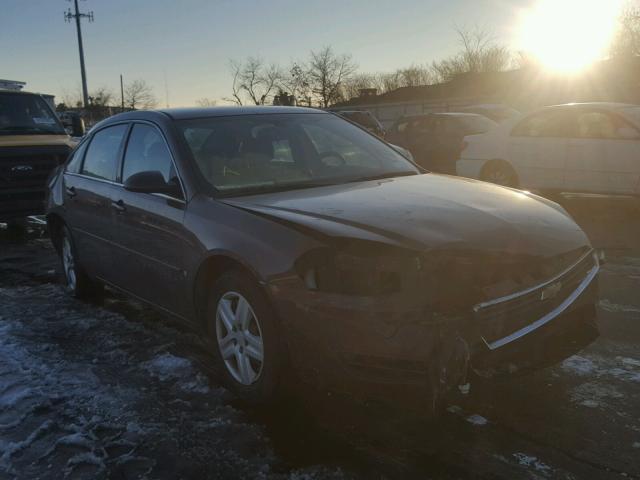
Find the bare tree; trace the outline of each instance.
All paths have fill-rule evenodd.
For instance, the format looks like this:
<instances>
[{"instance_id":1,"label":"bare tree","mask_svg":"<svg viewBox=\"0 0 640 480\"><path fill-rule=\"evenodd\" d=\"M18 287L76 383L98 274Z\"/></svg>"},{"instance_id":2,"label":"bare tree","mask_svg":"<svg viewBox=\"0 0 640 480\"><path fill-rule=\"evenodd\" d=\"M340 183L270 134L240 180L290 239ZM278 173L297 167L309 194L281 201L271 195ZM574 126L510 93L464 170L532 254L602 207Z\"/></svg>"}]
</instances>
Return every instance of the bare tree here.
<instances>
[{"instance_id":1,"label":"bare tree","mask_svg":"<svg viewBox=\"0 0 640 480\"><path fill-rule=\"evenodd\" d=\"M217 101L206 97L202 97L204 98L200 98L195 101L196 105L202 107L212 107L217 105Z\"/></svg>"},{"instance_id":2,"label":"bare tree","mask_svg":"<svg viewBox=\"0 0 640 480\"><path fill-rule=\"evenodd\" d=\"M248 57L244 62L230 61L229 67L233 77L232 90L232 97L224 99L242 106L246 102L256 105L263 105L269 102L282 83L283 77L280 67L274 64L265 64L263 60L258 57Z\"/></svg>"},{"instance_id":3,"label":"bare tree","mask_svg":"<svg viewBox=\"0 0 640 480\"><path fill-rule=\"evenodd\" d=\"M125 105L132 110L153 108L158 104L157 99L150 85L144 80L138 79L126 85L124 91L124 95Z\"/></svg>"},{"instance_id":4,"label":"bare tree","mask_svg":"<svg viewBox=\"0 0 640 480\"><path fill-rule=\"evenodd\" d=\"M377 78L377 74L359 73L353 75L344 82L341 94L342 98L346 100L359 97L361 90L366 89L374 88L378 91Z\"/></svg>"},{"instance_id":5,"label":"bare tree","mask_svg":"<svg viewBox=\"0 0 640 480\"><path fill-rule=\"evenodd\" d=\"M436 80L442 82L450 81L459 74L468 73L496 72L506 70L511 62L511 56L509 51L506 47L496 44L492 35L487 31L477 28L470 30L457 29L462 50L451 58L432 63L432 69Z\"/></svg>"},{"instance_id":6,"label":"bare tree","mask_svg":"<svg viewBox=\"0 0 640 480\"><path fill-rule=\"evenodd\" d=\"M619 25L611 46L611 53L613 57L632 57L640 55L640 2L635 2L635 5L629 5L623 12L619 20Z\"/></svg>"},{"instance_id":7,"label":"bare tree","mask_svg":"<svg viewBox=\"0 0 640 480\"><path fill-rule=\"evenodd\" d=\"M73 90L69 90L65 88L62 93L62 103L71 108L79 108L83 106L81 86L77 85Z\"/></svg>"},{"instance_id":8,"label":"bare tree","mask_svg":"<svg viewBox=\"0 0 640 480\"><path fill-rule=\"evenodd\" d=\"M108 88L103 86L90 92L89 97L90 102L91 106L98 107L105 107L110 105L114 97L112 91Z\"/></svg>"},{"instance_id":9,"label":"bare tree","mask_svg":"<svg viewBox=\"0 0 640 480\"><path fill-rule=\"evenodd\" d=\"M309 80L312 92L316 95L319 105L325 108L341 99L341 91L345 82L356 72L357 66L353 61L351 56L346 54L339 55L335 54L330 46L327 46L318 51L312 51L310 58L308 70Z\"/></svg>"},{"instance_id":10,"label":"bare tree","mask_svg":"<svg viewBox=\"0 0 640 480\"><path fill-rule=\"evenodd\" d=\"M295 98L297 104L305 104L311 107L311 91L308 67L300 62L294 62L287 68L287 73L283 76L281 90L288 92Z\"/></svg>"},{"instance_id":11,"label":"bare tree","mask_svg":"<svg viewBox=\"0 0 640 480\"><path fill-rule=\"evenodd\" d=\"M399 81L401 87L412 87L424 85L427 85L433 82L432 74L429 68L421 65L413 64L408 67L403 68L398 70L396 73L398 75Z\"/></svg>"}]
</instances>

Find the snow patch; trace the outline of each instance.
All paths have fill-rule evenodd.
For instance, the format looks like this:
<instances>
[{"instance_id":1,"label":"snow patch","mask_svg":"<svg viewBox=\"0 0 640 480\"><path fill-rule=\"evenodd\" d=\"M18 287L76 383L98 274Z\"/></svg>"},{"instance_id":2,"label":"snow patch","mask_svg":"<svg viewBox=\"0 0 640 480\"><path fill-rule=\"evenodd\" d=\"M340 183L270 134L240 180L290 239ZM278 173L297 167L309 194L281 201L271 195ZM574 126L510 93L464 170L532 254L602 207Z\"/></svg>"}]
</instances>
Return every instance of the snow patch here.
<instances>
[{"instance_id":1,"label":"snow patch","mask_svg":"<svg viewBox=\"0 0 640 480\"><path fill-rule=\"evenodd\" d=\"M619 400L624 398L624 396L621 392L611 385L604 385L598 382L590 382L581 385L572 390L570 397L571 401L580 405L590 408L607 407L611 400Z\"/></svg>"},{"instance_id":2,"label":"snow patch","mask_svg":"<svg viewBox=\"0 0 640 480\"><path fill-rule=\"evenodd\" d=\"M604 377L608 376L622 381L631 382L640 382L640 360L633 358L619 356L612 359L596 356L591 359L579 355L575 355L565 360L560 366L564 370L579 376L588 376L592 378Z\"/></svg>"},{"instance_id":3,"label":"snow patch","mask_svg":"<svg viewBox=\"0 0 640 480\"><path fill-rule=\"evenodd\" d=\"M185 358L175 356L169 353L164 353L144 364L144 368L152 375L164 382L171 381L175 381L180 389L188 392L205 394L209 392L209 388L206 380L203 375L199 373L195 370L191 361Z\"/></svg>"},{"instance_id":4,"label":"snow patch","mask_svg":"<svg viewBox=\"0 0 640 480\"><path fill-rule=\"evenodd\" d=\"M562 362L561 367L563 369L580 376L584 376L593 374L596 370L596 366L593 361L584 357L577 355L573 355L575 356L570 357Z\"/></svg>"},{"instance_id":5,"label":"snow patch","mask_svg":"<svg viewBox=\"0 0 640 480\"><path fill-rule=\"evenodd\" d=\"M543 462L534 456L528 455L524 453L519 452L512 455L518 461L519 465L526 466L524 467L532 468L538 472L546 476L551 475L553 469L548 465Z\"/></svg>"},{"instance_id":6,"label":"snow patch","mask_svg":"<svg viewBox=\"0 0 640 480\"><path fill-rule=\"evenodd\" d=\"M484 417L480 415L476 414L472 414L474 415L471 415L466 418L467 422L477 426L483 426L487 424L488 420Z\"/></svg>"},{"instance_id":7,"label":"snow patch","mask_svg":"<svg viewBox=\"0 0 640 480\"><path fill-rule=\"evenodd\" d=\"M640 313L640 307L635 306L631 305L620 304L614 303L606 299L603 299L599 301L598 305L601 309L611 313Z\"/></svg>"}]
</instances>

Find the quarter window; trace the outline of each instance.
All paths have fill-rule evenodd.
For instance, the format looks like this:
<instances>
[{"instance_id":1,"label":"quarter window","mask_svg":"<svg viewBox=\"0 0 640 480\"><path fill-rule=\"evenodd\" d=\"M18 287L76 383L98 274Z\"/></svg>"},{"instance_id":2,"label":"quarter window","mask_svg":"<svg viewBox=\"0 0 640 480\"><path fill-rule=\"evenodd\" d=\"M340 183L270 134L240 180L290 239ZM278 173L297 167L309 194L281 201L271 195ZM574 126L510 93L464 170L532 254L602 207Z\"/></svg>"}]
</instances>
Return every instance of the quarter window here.
<instances>
[{"instance_id":1,"label":"quarter window","mask_svg":"<svg viewBox=\"0 0 640 480\"><path fill-rule=\"evenodd\" d=\"M87 151L82 170L82 174L92 177L112 181L116 180L119 155L124 136L128 126L123 124L106 128L96 133L93 137Z\"/></svg>"},{"instance_id":2,"label":"quarter window","mask_svg":"<svg viewBox=\"0 0 640 480\"><path fill-rule=\"evenodd\" d=\"M134 174L146 171L157 171L161 173L167 183L176 177L176 173L174 168L170 153L162 136L157 129L151 126L143 124L135 124L132 131L128 142L124 160L122 179L123 183Z\"/></svg>"},{"instance_id":3,"label":"quarter window","mask_svg":"<svg viewBox=\"0 0 640 480\"><path fill-rule=\"evenodd\" d=\"M73 153L67 164L66 171L72 173L79 173L83 158L89 142L85 141L76 148Z\"/></svg>"}]
</instances>

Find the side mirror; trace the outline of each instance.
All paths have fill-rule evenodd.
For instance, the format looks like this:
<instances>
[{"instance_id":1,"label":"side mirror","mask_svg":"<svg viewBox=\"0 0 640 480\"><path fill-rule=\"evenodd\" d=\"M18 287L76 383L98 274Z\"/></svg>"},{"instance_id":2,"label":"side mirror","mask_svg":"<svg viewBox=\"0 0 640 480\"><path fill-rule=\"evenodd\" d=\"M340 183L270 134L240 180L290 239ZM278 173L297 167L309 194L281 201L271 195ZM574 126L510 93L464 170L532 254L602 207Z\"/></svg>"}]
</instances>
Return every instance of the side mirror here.
<instances>
[{"instance_id":1,"label":"side mirror","mask_svg":"<svg viewBox=\"0 0 640 480\"><path fill-rule=\"evenodd\" d=\"M124 188L129 191L141 193L158 193L181 197L182 195L180 187L177 183L171 182L166 182L162 174L158 171L144 171L132 175L125 181Z\"/></svg>"},{"instance_id":2,"label":"side mirror","mask_svg":"<svg viewBox=\"0 0 640 480\"><path fill-rule=\"evenodd\" d=\"M73 115L71 118L71 135L75 137L80 137L84 136L86 131L84 121L79 115Z\"/></svg>"}]
</instances>

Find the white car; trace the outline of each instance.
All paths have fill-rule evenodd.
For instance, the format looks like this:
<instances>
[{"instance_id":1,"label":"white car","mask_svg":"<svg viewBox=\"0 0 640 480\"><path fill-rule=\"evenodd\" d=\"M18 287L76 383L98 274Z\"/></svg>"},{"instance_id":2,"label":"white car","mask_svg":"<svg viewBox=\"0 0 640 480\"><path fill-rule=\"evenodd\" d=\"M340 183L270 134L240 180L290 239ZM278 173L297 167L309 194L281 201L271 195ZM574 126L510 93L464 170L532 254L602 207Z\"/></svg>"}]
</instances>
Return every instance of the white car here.
<instances>
[{"instance_id":1,"label":"white car","mask_svg":"<svg viewBox=\"0 0 640 480\"><path fill-rule=\"evenodd\" d=\"M624 195L640 195L640 105L608 103L584 103L550 106L506 122L486 134L465 137L461 154L456 166L458 175L487 181L507 186L535 190Z\"/></svg>"}]
</instances>

